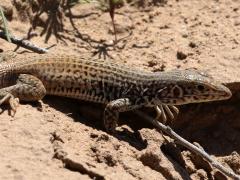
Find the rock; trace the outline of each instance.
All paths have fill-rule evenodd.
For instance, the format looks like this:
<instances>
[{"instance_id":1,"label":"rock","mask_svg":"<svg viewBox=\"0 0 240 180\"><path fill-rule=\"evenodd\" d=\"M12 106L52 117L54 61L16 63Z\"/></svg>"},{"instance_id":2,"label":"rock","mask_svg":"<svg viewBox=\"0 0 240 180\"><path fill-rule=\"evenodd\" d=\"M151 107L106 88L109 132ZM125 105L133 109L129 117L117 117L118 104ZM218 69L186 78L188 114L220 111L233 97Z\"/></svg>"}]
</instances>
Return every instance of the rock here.
<instances>
[{"instance_id":1,"label":"rock","mask_svg":"<svg viewBox=\"0 0 240 180\"><path fill-rule=\"evenodd\" d=\"M189 47L194 48L198 46L194 43L194 42L190 42L189 45Z\"/></svg>"},{"instance_id":2,"label":"rock","mask_svg":"<svg viewBox=\"0 0 240 180\"><path fill-rule=\"evenodd\" d=\"M177 51L177 59L182 60L183 60L187 58L187 55L181 51Z\"/></svg>"}]
</instances>

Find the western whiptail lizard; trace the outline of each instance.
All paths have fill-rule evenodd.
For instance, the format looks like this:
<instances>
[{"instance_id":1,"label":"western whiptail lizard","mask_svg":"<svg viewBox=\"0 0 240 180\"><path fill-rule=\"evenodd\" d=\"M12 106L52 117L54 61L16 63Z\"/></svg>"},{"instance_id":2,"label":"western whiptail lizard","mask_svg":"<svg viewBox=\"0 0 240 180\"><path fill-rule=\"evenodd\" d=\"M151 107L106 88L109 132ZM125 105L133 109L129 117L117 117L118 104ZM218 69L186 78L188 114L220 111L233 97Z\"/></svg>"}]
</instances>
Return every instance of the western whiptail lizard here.
<instances>
[{"instance_id":1,"label":"western whiptail lizard","mask_svg":"<svg viewBox=\"0 0 240 180\"><path fill-rule=\"evenodd\" d=\"M214 81L212 77L193 69L185 70L177 70L166 72L160 72L154 73L141 71L133 68L120 65L112 61L106 61L70 55L35 55L6 61L0 63L0 105L5 102L9 103L12 110L15 112L19 101L36 101L41 99L47 94L68 97L98 103L107 104L104 113L104 123L105 127L109 132L113 132L117 125L119 111L120 112L132 110L142 107L152 107L156 109L157 113L157 118L161 118L166 121L167 115L171 118L174 118L173 111L177 113L178 109L174 106L185 104L227 99L231 97L231 93L229 89L219 83Z\"/></svg>"}]
</instances>

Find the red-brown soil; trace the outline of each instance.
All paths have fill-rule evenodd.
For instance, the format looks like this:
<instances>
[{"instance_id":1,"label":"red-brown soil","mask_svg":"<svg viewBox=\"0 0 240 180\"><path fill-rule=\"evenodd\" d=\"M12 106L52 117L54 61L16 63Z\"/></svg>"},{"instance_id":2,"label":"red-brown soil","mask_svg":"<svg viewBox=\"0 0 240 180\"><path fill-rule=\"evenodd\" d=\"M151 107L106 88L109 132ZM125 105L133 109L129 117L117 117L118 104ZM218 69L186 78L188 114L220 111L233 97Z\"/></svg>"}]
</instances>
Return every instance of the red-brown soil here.
<instances>
[{"instance_id":1,"label":"red-brown soil","mask_svg":"<svg viewBox=\"0 0 240 180\"><path fill-rule=\"evenodd\" d=\"M131 113L124 113L121 117L122 125L115 136L106 133L103 128L101 119L102 107L84 102L58 97L45 97L40 103L20 104L14 117L9 116L6 105L2 108L5 110L0 116L0 179L60 179L195 179L227 179L227 177L214 168L207 162L183 147L175 144L170 137L165 138L150 125ZM236 0L226 0L222 1L212 0L165 0L140 1L131 2L116 10L115 16L117 35L119 39L124 38L114 47L107 47L108 55L106 61L111 57L117 62L149 71L166 71L174 69L196 68L207 72L221 82L226 84L233 91L233 98L227 101L210 103L185 105L180 108L181 113L170 125L181 135L191 142L197 142L211 155L227 167L231 168L235 173L240 174L240 93L240 47L240 3ZM56 6L56 1L48 0L48 5L43 8L37 3L33 8L26 1L16 0L1 0L0 4L4 9L9 22L11 33L20 38L27 37L28 32L33 35L30 41L41 47L55 46L49 49L50 53L80 54L87 53L99 55L99 51L104 49L104 45L97 42L103 42L108 45L113 42L114 36L109 13L103 11L95 4L79 4L72 7L72 17L67 9ZM0 39L1 51L13 51L17 46ZM22 56L33 53L25 49L19 47L17 56ZM49 10L40 14L40 9L46 10L47 6ZM45 2L39 0L34 2ZM100 57L104 59L104 54Z\"/></svg>"}]
</instances>

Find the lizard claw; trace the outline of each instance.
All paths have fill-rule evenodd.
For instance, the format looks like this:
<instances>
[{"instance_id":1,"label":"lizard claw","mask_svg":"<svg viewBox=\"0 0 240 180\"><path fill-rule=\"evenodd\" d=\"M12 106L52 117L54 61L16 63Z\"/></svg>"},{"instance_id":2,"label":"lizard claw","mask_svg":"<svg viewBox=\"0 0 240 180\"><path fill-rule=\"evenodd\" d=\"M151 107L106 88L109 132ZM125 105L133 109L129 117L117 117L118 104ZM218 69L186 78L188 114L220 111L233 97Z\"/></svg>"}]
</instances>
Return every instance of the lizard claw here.
<instances>
[{"instance_id":1,"label":"lizard claw","mask_svg":"<svg viewBox=\"0 0 240 180\"><path fill-rule=\"evenodd\" d=\"M8 102L10 106L13 113L12 116L14 116L16 112L17 108L19 105L19 99L14 97L12 94L8 93L6 93L2 98L1 100L0 98L0 105L2 105L2 104L7 102L7 104ZM0 112L1 112L3 111L0 107Z\"/></svg>"},{"instance_id":2,"label":"lizard claw","mask_svg":"<svg viewBox=\"0 0 240 180\"><path fill-rule=\"evenodd\" d=\"M14 116L16 113L17 108L19 105L19 98L13 98L15 97L11 98L10 97L9 102L11 109L13 112L12 116Z\"/></svg>"},{"instance_id":3,"label":"lizard claw","mask_svg":"<svg viewBox=\"0 0 240 180\"><path fill-rule=\"evenodd\" d=\"M164 124L165 124L168 118L171 120L172 120L176 117L174 116L179 113L179 111L177 107L172 105L166 105L162 104L164 105L155 106L155 109L157 113L157 115L155 119L155 120L159 121L162 120Z\"/></svg>"}]
</instances>

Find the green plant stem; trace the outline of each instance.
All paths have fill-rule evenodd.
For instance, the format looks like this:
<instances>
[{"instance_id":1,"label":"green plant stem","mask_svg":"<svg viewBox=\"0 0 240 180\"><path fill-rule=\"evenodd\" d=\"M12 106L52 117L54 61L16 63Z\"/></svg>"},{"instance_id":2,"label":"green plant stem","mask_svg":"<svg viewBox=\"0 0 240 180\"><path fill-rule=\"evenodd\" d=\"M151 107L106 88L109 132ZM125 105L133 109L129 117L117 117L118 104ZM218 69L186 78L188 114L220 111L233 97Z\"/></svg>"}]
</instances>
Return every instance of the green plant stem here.
<instances>
[{"instance_id":1,"label":"green plant stem","mask_svg":"<svg viewBox=\"0 0 240 180\"><path fill-rule=\"evenodd\" d=\"M3 29L7 39L7 41L11 43L11 41L10 34L8 30L7 21L4 15L2 7L0 5L0 16L2 17L3 23L4 28Z\"/></svg>"}]
</instances>

